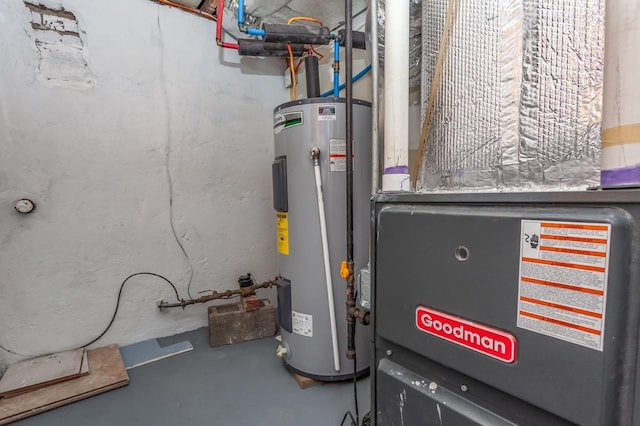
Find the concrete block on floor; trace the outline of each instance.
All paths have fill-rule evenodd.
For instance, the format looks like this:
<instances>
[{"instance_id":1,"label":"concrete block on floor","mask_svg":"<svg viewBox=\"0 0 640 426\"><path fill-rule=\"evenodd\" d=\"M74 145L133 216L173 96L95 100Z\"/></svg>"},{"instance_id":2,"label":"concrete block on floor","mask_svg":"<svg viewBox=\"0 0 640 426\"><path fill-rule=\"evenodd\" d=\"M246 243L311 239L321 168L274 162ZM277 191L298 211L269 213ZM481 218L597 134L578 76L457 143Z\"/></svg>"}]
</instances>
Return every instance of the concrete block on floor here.
<instances>
[{"instance_id":1,"label":"concrete block on floor","mask_svg":"<svg viewBox=\"0 0 640 426\"><path fill-rule=\"evenodd\" d=\"M242 302L228 304L215 306L210 306L208 311L209 319L209 335L210 345L214 347L242 342L261 338L274 336L276 332L276 309L269 300L263 298L260 302L260 309L247 312Z\"/></svg>"}]
</instances>

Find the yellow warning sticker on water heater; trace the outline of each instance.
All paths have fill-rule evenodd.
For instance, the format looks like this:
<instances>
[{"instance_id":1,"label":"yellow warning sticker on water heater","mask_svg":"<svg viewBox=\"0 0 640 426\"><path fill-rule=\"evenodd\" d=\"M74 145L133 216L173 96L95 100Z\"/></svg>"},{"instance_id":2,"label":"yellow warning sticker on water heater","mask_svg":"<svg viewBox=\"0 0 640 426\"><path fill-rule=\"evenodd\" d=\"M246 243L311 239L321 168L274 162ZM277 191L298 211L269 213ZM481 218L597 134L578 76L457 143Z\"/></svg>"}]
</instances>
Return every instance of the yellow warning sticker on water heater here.
<instances>
[{"instance_id":1,"label":"yellow warning sticker on water heater","mask_svg":"<svg viewBox=\"0 0 640 426\"><path fill-rule=\"evenodd\" d=\"M278 253L285 255L289 255L288 217L288 212L277 212L277 227L278 249Z\"/></svg>"}]
</instances>

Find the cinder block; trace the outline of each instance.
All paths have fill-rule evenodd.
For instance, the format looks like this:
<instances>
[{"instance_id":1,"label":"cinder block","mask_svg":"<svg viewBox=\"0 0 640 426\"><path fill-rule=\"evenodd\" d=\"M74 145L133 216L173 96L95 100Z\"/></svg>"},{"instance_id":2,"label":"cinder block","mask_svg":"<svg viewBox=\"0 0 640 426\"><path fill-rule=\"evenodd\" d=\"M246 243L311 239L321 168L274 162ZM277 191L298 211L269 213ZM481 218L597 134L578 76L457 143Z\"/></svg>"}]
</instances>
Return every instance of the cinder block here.
<instances>
[{"instance_id":1,"label":"cinder block","mask_svg":"<svg viewBox=\"0 0 640 426\"><path fill-rule=\"evenodd\" d=\"M244 308L242 302L228 304L215 306L210 306L208 310L209 322L209 329L210 345L213 347L242 342L275 335L276 331L276 310L269 300L262 298L260 309L248 312Z\"/></svg>"}]
</instances>

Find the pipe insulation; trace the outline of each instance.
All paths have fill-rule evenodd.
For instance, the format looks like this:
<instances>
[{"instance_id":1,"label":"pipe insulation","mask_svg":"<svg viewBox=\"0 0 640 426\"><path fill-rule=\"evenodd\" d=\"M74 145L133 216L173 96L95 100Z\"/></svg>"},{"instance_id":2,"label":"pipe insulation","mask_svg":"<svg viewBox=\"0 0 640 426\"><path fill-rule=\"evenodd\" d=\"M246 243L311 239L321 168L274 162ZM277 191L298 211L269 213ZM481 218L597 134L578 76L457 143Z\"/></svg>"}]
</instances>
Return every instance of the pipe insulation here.
<instances>
[{"instance_id":1,"label":"pipe insulation","mask_svg":"<svg viewBox=\"0 0 640 426\"><path fill-rule=\"evenodd\" d=\"M439 81L435 80L440 45L450 0L423 1L422 39L423 43L423 82L422 87L423 117L426 111L431 88L436 86L437 90L417 187L418 191L552 191L581 190L600 183L600 164L603 74L604 66L604 0L458 0L456 19L450 34Z\"/></svg>"},{"instance_id":2,"label":"pipe insulation","mask_svg":"<svg viewBox=\"0 0 640 426\"><path fill-rule=\"evenodd\" d=\"M409 124L408 120L409 98L409 29L410 5L409 1L392 2L388 1L384 4L386 18L384 55L386 65L384 83L384 172L382 180L382 191L406 191L410 190L408 162Z\"/></svg>"},{"instance_id":3,"label":"pipe insulation","mask_svg":"<svg viewBox=\"0 0 640 426\"><path fill-rule=\"evenodd\" d=\"M315 56L308 56L304 58L305 70L307 98L314 98L320 96L319 67L318 63L318 58Z\"/></svg>"},{"instance_id":4,"label":"pipe insulation","mask_svg":"<svg viewBox=\"0 0 640 426\"><path fill-rule=\"evenodd\" d=\"M604 84L604 99L602 129L601 186L606 187L629 186L640 186L640 85L637 78L640 67L640 0L611 0L607 2L606 21Z\"/></svg>"},{"instance_id":5,"label":"pipe insulation","mask_svg":"<svg viewBox=\"0 0 640 426\"><path fill-rule=\"evenodd\" d=\"M344 23L344 17L341 5L343 0L320 1L316 0L244 0L245 10L244 16L246 25L255 29L261 29L263 24L279 24L286 25L292 17L306 16L316 18L322 21L323 25L333 30L338 28ZM238 0L225 0L225 13L228 18L223 26L226 33L235 39L246 38L246 34L239 31L237 26L238 6ZM353 0L353 7L356 14L363 13L367 7L368 0ZM318 24L300 21L295 24L315 28Z\"/></svg>"}]
</instances>

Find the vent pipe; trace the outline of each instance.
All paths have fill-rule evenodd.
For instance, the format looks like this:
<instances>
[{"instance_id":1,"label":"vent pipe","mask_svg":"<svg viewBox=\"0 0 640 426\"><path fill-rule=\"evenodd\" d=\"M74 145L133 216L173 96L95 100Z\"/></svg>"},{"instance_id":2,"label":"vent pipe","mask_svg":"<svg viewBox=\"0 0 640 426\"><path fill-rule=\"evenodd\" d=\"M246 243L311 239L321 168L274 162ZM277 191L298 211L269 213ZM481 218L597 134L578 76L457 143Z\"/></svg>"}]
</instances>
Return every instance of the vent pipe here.
<instances>
[{"instance_id":1,"label":"vent pipe","mask_svg":"<svg viewBox=\"0 0 640 426\"><path fill-rule=\"evenodd\" d=\"M640 69L640 0L611 0L606 3L605 43L604 96L602 130L601 179L601 187L640 186L640 87L637 76Z\"/></svg>"},{"instance_id":2,"label":"vent pipe","mask_svg":"<svg viewBox=\"0 0 640 426\"><path fill-rule=\"evenodd\" d=\"M408 120L409 88L409 33L410 1L396 1L385 1L385 8L386 21L385 30L385 42L384 53L385 57L384 94L384 172L382 180L382 191L410 191L410 183L408 161L409 124Z\"/></svg>"}]
</instances>

